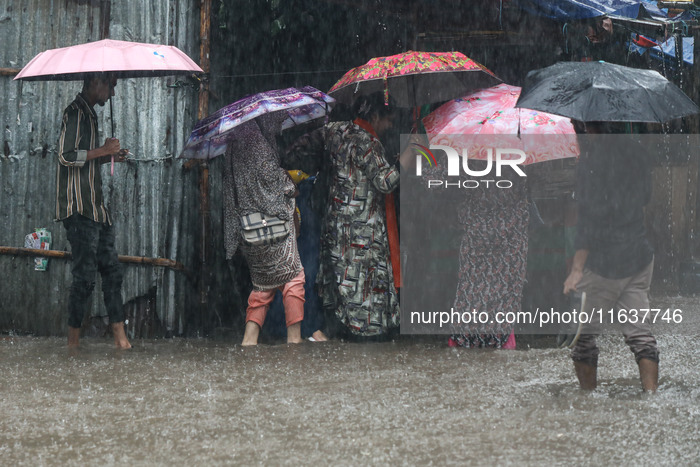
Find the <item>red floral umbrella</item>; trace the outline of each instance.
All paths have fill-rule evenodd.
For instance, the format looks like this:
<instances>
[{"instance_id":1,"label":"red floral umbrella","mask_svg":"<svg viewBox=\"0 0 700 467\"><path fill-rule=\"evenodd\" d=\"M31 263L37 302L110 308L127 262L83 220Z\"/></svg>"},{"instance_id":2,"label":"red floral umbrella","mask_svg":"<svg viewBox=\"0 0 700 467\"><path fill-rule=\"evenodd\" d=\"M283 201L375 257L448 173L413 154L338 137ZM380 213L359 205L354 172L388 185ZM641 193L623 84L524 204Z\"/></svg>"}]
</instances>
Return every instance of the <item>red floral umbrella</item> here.
<instances>
[{"instance_id":1,"label":"red floral umbrella","mask_svg":"<svg viewBox=\"0 0 700 467\"><path fill-rule=\"evenodd\" d=\"M390 94L398 106L407 108L445 101L461 96L472 90L491 86L501 82L490 70L459 52L428 52L409 51L396 55L374 58L365 64L348 71L328 92L340 102L351 104L357 95L365 95L383 90L387 101Z\"/></svg>"}]
</instances>

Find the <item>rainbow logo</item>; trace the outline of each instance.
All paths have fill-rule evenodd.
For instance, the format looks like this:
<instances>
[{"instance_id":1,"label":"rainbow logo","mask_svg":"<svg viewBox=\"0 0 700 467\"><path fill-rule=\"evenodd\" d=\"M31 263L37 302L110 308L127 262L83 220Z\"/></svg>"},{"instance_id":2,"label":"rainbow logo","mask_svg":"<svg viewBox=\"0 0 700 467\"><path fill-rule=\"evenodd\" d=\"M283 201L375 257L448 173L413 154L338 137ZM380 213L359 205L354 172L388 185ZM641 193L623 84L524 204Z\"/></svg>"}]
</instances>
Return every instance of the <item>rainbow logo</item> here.
<instances>
[{"instance_id":1,"label":"rainbow logo","mask_svg":"<svg viewBox=\"0 0 700 467\"><path fill-rule=\"evenodd\" d=\"M433 154L430 149L426 147L416 143L412 143L412 145L416 147L417 152L427 159L431 166L437 166L437 162L434 155Z\"/></svg>"}]
</instances>

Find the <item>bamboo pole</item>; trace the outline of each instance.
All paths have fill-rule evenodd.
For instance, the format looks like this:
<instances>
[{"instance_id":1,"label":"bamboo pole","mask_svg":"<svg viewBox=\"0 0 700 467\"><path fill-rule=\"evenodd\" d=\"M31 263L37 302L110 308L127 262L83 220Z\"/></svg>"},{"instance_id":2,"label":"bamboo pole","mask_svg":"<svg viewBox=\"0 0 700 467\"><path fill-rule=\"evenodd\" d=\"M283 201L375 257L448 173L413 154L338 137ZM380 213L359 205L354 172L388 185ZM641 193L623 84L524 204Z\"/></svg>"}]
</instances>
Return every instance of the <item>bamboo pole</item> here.
<instances>
[{"instance_id":1,"label":"bamboo pole","mask_svg":"<svg viewBox=\"0 0 700 467\"><path fill-rule=\"evenodd\" d=\"M70 252L57 250L47 250L27 248L23 248L0 246L0 255L45 257L50 258L63 259L72 260L72 255ZM142 264L169 268L180 271L185 271L185 266L174 260L163 258L154 258L134 256L118 255L119 261L123 263Z\"/></svg>"},{"instance_id":2,"label":"bamboo pole","mask_svg":"<svg viewBox=\"0 0 700 467\"><path fill-rule=\"evenodd\" d=\"M0 76L14 76L18 74L21 70L22 69L14 68L0 68Z\"/></svg>"}]
</instances>

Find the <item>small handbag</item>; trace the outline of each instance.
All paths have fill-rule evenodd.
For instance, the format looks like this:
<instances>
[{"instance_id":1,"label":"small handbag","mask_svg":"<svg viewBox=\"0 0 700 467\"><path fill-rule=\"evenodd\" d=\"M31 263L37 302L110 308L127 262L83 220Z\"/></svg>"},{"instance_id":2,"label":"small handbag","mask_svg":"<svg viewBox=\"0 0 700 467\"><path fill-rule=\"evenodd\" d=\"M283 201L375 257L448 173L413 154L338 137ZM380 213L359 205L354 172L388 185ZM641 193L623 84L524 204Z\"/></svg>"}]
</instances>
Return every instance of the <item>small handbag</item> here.
<instances>
[{"instance_id":1,"label":"small handbag","mask_svg":"<svg viewBox=\"0 0 700 467\"><path fill-rule=\"evenodd\" d=\"M284 241L290 233L290 221L281 219L275 216L269 216L259 212L255 212L247 215L241 216L241 223L243 239L246 244L255 246L260 245L272 245Z\"/></svg>"},{"instance_id":2,"label":"small handbag","mask_svg":"<svg viewBox=\"0 0 700 467\"><path fill-rule=\"evenodd\" d=\"M254 212L246 215L242 215L240 219L242 236L244 243L251 246L266 245L272 245L284 241L290 233L291 228L290 221L282 219L276 216L270 216L260 212ZM236 180L234 175L233 178L234 192L233 190L235 204L238 205Z\"/></svg>"}]
</instances>

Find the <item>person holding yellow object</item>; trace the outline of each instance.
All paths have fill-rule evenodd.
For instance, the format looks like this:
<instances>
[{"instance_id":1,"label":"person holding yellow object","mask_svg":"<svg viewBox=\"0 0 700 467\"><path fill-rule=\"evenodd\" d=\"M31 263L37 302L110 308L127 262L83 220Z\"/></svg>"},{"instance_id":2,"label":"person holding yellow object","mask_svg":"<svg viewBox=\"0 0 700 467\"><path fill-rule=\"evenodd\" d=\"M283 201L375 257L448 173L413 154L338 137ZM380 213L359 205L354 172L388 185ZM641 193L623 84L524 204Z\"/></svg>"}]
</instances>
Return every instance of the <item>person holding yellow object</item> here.
<instances>
[{"instance_id":1,"label":"person holding yellow object","mask_svg":"<svg viewBox=\"0 0 700 467\"><path fill-rule=\"evenodd\" d=\"M325 323L320 302L315 285L315 280L319 265L319 258L320 218L312 208L311 195L320 188L316 185L316 177L298 169L288 171L288 172L298 191L295 219L298 239L297 243L299 252L306 276L305 289L304 318L301 323L301 333L303 337L313 342L321 342L329 340L323 330ZM284 336L283 309L282 302L278 296L272 303L267 321L264 326L264 332L274 336Z\"/></svg>"}]
</instances>

